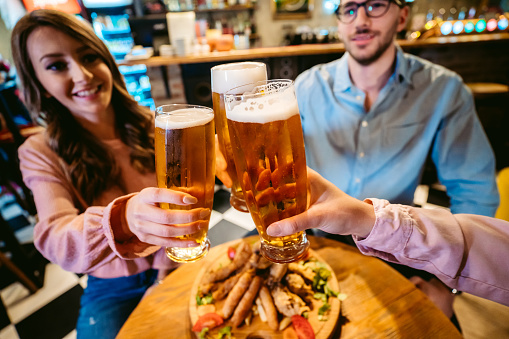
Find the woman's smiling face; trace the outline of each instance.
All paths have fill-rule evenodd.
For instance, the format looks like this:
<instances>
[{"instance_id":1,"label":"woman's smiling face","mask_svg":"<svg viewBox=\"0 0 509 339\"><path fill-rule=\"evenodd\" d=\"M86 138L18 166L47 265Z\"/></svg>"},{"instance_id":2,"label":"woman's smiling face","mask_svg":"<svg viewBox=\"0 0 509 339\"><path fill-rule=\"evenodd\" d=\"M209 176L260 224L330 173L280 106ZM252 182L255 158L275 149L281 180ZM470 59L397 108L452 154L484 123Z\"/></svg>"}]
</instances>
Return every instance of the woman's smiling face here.
<instances>
[{"instance_id":1,"label":"woman's smiling face","mask_svg":"<svg viewBox=\"0 0 509 339\"><path fill-rule=\"evenodd\" d=\"M111 100L113 83L111 71L96 51L64 33L50 26L42 26L33 31L27 39L27 49L37 78L44 88L43 95L54 98L64 106L78 119L95 120L100 115L111 109Z\"/></svg>"}]
</instances>

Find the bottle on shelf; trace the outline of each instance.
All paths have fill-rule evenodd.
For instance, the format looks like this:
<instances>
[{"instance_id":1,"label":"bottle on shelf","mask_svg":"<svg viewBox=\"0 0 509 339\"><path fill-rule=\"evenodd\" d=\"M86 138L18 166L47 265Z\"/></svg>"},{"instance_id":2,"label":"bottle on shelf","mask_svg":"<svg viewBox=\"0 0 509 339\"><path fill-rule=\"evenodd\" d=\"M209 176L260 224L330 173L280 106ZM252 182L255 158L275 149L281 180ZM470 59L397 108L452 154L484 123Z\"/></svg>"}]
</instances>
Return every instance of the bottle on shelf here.
<instances>
[{"instance_id":1,"label":"bottle on shelf","mask_svg":"<svg viewBox=\"0 0 509 339\"><path fill-rule=\"evenodd\" d=\"M427 13L426 17L426 21L430 21L434 19L434 9L432 9L430 8Z\"/></svg>"},{"instance_id":2,"label":"bottle on shelf","mask_svg":"<svg viewBox=\"0 0 509 339\"><path fill-rule=\"evenodd\" d=\"M457 18L457 10L455 6L453 5L449 10L449 14L447 18L448 21L456 20Z\"/></svg>"},{"instance_id":3,"label":"bottle on shelf","mask_svg":"<svg viewBox=\"0 0 509 339\"><path fill-rule=\"evenodd\" d=\"M458 16L458 20L465 20L466 18L468 9L466 7L462 7L459 12Z\"/></svg>"},{"instance_id":4,"label":"bottle on shelf","mask_svg":"<svg viewBox=\"0 0 509 339\"><path fill-rule=\"evenodd\" d=\"M443 21L445 17L446 12L445 7L444 9L443 7L439 9L438 14L435 19L436 20L439 22Z\"/></svg>"},{"instance_id":5,"label":"bottle on shelf","mask_svg":"<svg viewBox=\"0 0 509 339\"><path fill-rule=\"evenodd\" d=\"M468 15L468 19L474 19L476 16L476 12L477 12L475 7L473 5L469 10Z\"/></svg>"}]
</instances>

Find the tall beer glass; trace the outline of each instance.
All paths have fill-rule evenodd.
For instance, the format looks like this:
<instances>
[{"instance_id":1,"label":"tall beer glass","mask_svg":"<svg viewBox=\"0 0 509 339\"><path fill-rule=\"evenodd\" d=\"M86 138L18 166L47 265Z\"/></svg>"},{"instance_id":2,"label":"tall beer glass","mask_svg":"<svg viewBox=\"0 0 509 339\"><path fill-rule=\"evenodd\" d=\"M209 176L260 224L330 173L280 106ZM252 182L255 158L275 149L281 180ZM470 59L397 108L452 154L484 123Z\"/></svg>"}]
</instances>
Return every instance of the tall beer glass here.
<instances>
[{"instance_id":1,"label":"tall beer glass","mask_svg":"<svg viewBox=\"0 0 509 339\"><path fill-rule=\"evenodd\" d=\"M213 99L213 105L215 116L216 131L218 138L220 149L226 160L227 164L227 171L232 181L230 204L239 211L248 212L248 211L236 172L230 140L224 105L224 93L233 88L255 82L267 79L266 65L261 62L240 62L234 63L224 64L216 66L211 69L211 83Z\"/></svg>"},{"instance_id":2,"label":"tall beer glass","mask_svg":"<svg viewBox=\"0 0 509 339\"><path fill-rule=\"evenodd\" d=\"M306 254L309 244L304 232L282 237L269 237L265 231L270 224L305 211L307 206L307 174L303 136L299 112L292 80L271 80L240 87L225 94L225 104L234 158L237 172L247 205L261 238L261 252L268 259L275 262L289 262L298 260Z\"/></svg>"},{"instance_id":3,"label":"tall beer glass","mask_svg":"<svg viewBox=\"0 0 509 339\"><path fill-rule=\"evenodd\" d=\"M180 209L207 208L212 210L215 180L215 140L213 110L206 107L180 104L157 106L155 122L155 150L157 183L159 188L168 188L189 193L198 199L197 204L189 205L161 204L161 208L172 209ZM206 255L210 247L210 243L207 237L208 225L210 218L210 213L202 221L205 225L196 233L176 238L180 239L193 240L197 243L195 247L179 248L180 247L166 248L166 255L175 262L191 262L199 260Z\"/></svg>"}]
</instances>

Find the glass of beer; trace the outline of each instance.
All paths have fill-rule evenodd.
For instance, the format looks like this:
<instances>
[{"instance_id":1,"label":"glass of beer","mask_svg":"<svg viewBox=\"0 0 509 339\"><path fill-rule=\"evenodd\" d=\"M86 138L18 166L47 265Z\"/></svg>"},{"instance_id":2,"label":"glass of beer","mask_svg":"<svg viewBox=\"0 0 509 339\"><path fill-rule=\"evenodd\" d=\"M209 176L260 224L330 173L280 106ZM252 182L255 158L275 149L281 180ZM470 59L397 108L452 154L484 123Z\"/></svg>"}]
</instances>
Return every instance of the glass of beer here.
<instances>
[{"instance_id":1,"label":"glass of beer","mask_svg":"<svg viewBox=\"0 0 509 339\"><path fill-rule=\"evenodd\" d=\"M207 208L212 210L214 194L215 176L215 145L214 114L212 109L206 107L182 104L157 106L155 122L155 150L157 183L159 188L167 188L188 193L197 198L198 202L192 205L160 204L162 208L186 210L197 208ZM172 260L178 262L194 262L205 256L210 248L210 242L207 237L208 225L210 218L210 213L201 221L202 225L199 231L193 234L177 237L177 239L192 240L196 242L196 247L178 247L166 248L166 254Z\"/></svg>"},{"instance_id":2,"label":"glass of beer","mask_svg":"<svg viewBox=\"0 0 509 339\"><path fill-rule=\"evenodd\" d=\"M269 237L266 232L267 227L272 223L303 212L307 209L307 172L302 127L293 82L289 80L269 80L239 87L225 93L225 106L233 153L237 172L247 205L261 238L261 252L269 260L280 263L296 261L303 257L309 247L305 232L299 232L290 236L278 237Z\"/></svg>"},{"instance_id":3,"label":"glass of beer","mask_svg":"<svg viewBox=\"0 0 509 339\"><path fill-rule=\"evenodd\" d=\"M267 73L265 63L259 62L239 62L235 63L224 64L216 66L211 69L211 82L213 101L213 106L215 117L216 131L219 143L219 147L227 163L227 171L232 181L230 204L236 209L243 212L248 212L248 211L239 182L236 171L225 112L224 101L224 93L233 88L263 80L267 80Z\"/></svg>"}]
</instances>

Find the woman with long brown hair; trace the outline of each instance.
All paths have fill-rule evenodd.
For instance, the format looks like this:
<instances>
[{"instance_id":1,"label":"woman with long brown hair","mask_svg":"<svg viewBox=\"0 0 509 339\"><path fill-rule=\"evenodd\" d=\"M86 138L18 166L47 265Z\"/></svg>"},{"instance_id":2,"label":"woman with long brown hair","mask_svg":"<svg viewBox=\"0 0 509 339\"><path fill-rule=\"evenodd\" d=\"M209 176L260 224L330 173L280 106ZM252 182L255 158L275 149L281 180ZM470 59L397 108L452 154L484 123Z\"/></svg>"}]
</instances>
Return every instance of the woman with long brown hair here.
<instances>
[{"instance_id":1,"label":"woman with long brown hair","mask_svg":"<svg viewBox=\"0 0 509 339\"><path fill-rule=\"evenodd\" d=\"M30 137L19 149L20 164L24 180L33 193L37 208L39 220L34 231L34 244L46 258L69 271L88 274L88 284L82 297L77 329L78 338L113 338L147 289L156 279L157 271L164 272L175 266L167 257L161 247L187 246L192 244L174 237L195 232L205 224L201 221L211 210L196 208L188 211L164 210L157 205L162 202L186 205L196 203L196 198L187 194L157 187L154 171L154 151L153 114L139 105L130 97L114 60L104 43L96 36L88 23L70 15L50 10L38 10L24 16L13 29L11 42L14 59L24 90L25 103L36 119L47 128L44 133Z\"/></svg>"}]
</instances>

